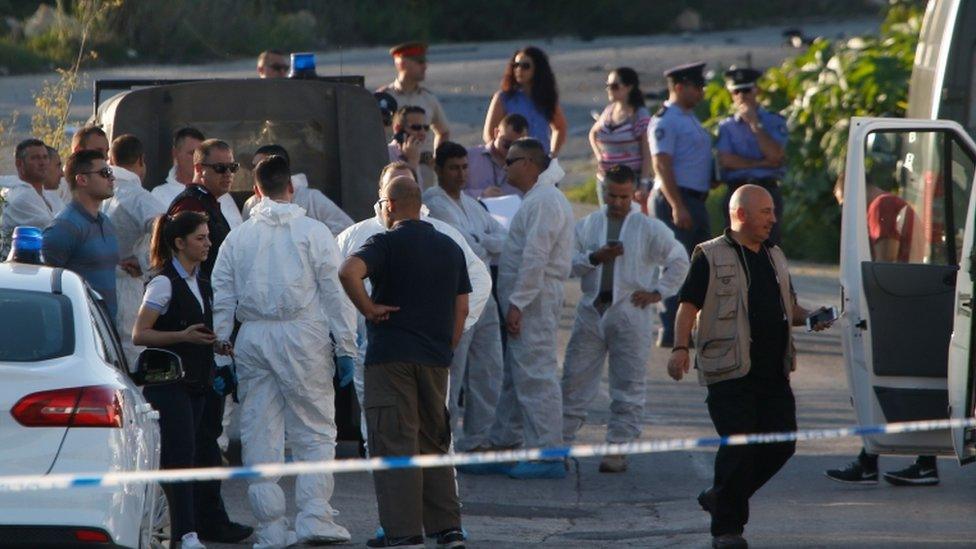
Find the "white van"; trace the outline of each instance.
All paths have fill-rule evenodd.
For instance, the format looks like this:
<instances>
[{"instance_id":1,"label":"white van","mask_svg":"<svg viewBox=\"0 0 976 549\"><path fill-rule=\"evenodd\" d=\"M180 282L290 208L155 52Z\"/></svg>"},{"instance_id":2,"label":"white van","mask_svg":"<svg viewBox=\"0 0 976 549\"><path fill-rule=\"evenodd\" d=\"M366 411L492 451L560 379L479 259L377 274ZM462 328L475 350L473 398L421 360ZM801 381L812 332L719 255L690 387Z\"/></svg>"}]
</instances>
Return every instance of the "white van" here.
<instances>
[{"instance_id":1,"label":"white van","mask_svg":"<svg viewBox=\"0 0 976 549\"><path fill-rule=\"evenodd\" d=\"M971 192L976 164L976 144L964 128L954 121L856 117L851 120L845 180L841 244L841 274L843 347L852 399L860 425L917 420L972 417L974 413L973 373L976 356L971 318L973 307L974 220L976 216L976 196ZM867 436L864 441L867 452L883 454L955 454L963 464L976 458L973 428L947 431Z\"/></svg>"}]
</instances>

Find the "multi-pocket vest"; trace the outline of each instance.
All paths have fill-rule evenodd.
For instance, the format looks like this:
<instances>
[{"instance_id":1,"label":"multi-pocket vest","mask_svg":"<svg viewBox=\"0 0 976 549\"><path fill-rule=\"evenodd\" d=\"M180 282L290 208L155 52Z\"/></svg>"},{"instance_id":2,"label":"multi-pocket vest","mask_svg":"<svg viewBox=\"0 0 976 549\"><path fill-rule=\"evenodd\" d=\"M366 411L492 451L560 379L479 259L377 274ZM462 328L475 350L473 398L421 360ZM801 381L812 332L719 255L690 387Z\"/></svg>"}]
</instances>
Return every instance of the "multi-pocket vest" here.
<instances>
[{"instance_id":1,"label":"multi-pocket vest","mask_svg":"<svg viewBox=\"0 0 976 549\"><path fill-rule=\"evenodd\" d=\"M750 347L752 339L748 308L748 278L739 255L738 244L729 235L723 235L698 245L708 262L709 268L709 280L705 299L697 319L697 326L694 338L697 349L695 361L700 383L706 385L746 376L751 368ZM766 250L773 266L780 289L781 303L786 315L788 332L793 321L793 299L786 257L778 246L769 246ZM788 333L788 340L787 350L784 357L784 373L788 376L795 367L795 352L792 334Z\"/></svg>"}]
</instances>

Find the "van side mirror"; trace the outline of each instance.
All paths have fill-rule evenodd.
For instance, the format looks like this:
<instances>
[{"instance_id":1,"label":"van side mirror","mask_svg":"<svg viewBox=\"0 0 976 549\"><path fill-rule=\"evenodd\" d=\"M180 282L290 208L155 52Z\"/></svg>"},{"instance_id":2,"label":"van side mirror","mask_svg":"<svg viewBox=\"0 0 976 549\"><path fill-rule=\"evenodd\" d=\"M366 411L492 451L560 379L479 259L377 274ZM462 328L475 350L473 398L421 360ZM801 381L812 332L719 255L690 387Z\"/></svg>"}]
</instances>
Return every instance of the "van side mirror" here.
<instances>
[{"instance_id":1,"label":"van side mirror","mask_svg":"<svg viewBox=\"0 0 976 549\"><path fill-rule=\"evenodd\" d=\"M141 352L137 360L135 371L132 376L137 385L155 385L171 383L181 380L184 376L181 359L177 354L167 350L155 348L148 348Z\"/></svg>"}]
</instances>

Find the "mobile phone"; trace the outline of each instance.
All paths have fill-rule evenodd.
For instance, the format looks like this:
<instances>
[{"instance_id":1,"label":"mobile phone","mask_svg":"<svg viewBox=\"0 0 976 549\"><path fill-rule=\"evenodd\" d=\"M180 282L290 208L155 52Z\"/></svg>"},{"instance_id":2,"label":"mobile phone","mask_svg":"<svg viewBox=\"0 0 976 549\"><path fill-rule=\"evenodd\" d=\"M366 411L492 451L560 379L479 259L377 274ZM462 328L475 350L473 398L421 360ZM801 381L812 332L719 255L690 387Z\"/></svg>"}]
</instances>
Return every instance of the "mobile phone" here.
<instances>
[{"instance_id":1,"label":"mobile phone","mask_svg":"<svg viewBox=\"0 0 976 549\"><path fill-rule=\"evenodd\" d=\"M396 142L402 145L405 141L407 135L405 130L400 130L394 134L394 138Z\"/></svg>"},{"instance_id":2,"label":"mobile phone","mask_svg":"<svg viewBox=\"0 0 976 549\"><path fill-rule=\"evenodd\" d=\"M836 308L832 306L828 307L821 307L809 315L806 320L807 331L813 331L813 327L822 322L826 322L829 323L837 320L838 316Z\"/></svg>"}]
</instances>

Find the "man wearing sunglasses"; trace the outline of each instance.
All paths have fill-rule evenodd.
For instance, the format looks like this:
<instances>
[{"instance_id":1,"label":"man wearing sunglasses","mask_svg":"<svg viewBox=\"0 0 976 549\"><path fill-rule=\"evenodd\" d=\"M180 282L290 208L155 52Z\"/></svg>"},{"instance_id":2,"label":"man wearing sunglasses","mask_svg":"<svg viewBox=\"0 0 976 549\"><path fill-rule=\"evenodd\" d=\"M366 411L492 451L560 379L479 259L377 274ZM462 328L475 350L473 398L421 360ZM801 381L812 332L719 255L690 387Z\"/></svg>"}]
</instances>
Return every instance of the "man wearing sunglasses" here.
<instances>
[{"instance_id":1,"label":"man wearing sunglasses","mask_svg":"<svg viewBox=\"0 0 976 549\"><path fill-rule=\"evenodd\" d=\"M406 42L393 47L388 51L393 58L397 76L393 82L376 90L390 94L396 100L398 107L415 106L423 109L435 134L434 139L429 139L424 142L421 149L425 156L432 158L436 146L449 139L449 125L445 112L438 99L430 90L421 85L426 76L427 64L427 44L420 42ZM421 167L421 186L426 181L429 187L435 180L432 164Z\"/></svg>"},{"instance_id":2,"label":"man wearing sunglasses","mask_svg":"<svg viewBox=\"0 0 976 549\"><path fill-rule=\"evenodd\" d=\"M426 112L423 108L416 106L401 106L394 116L393 123L394 136L388 145L389 158L390 162L402 161L408 164L417 175L417 181L423 189L425 180L432 183L436 180L431 176L425 177L420 169L421 165L429 166L432 159L432 153L425 153L423 149L427 142L428 133L431 127L427 122Z\"/></svg>"},{"instance_id":3,"label":"man wearing sunglasses","mask_svg":"<svg viewBox=\"0 0 976 549\"><path fill-rule=\"evenodd\" d=\"M504 117L495 129L493 140L487 144L481 144L468 149L468 182L463 191L473 198L488 198L522 193L508 182L505 167L505 161L509 148L516 140L528 136L528 120L520 114L512 113Z\"/></svg>"},{"instance_id":4,"label":"man wearing sunglasses","mask_svg":"<svg viewBox=\"0 0 976 549\"><path fill-rule=\"evenodd\" d=\"M230 145L220 139L208 139L200 143L193 154L194 179L173 201L166 213L170 216L185 210L207 214L210 240L212 244L208 258L199 266L203 277L210 278L221 245L231 231L231 227L222 212L219 200L229 192L235 174L239 168ZM253 528L233 522L228 517L220 491L220 481L204 481L196 483L194 493L197 532L201 540L235 544L253 534ZM217 441L222 433L222 421L225 403L225 396L214 391L207 391L203 414L197 438L197 454L196 467L219 467L222 463L220 446ZM218 378L222 368L229 368L229 363L218 361Z\"/></svg>"},{"instance_id":5,"label":"man wearing sunglasses","mask_svg":"<svg viewBox=\"0 0 976 549\"><path fill-rule=\"evenodd\" d=\"M117 314L116 281L115 274L116 266L119 262L119 247L113 223L100 210L103 201L112 197L114 193L114 175L103 154L93 150L84 150L71 154L65 165L65 174L74 198L43 232L43 255L47 265L71 270L78 274L96 291L102 296L110 317L114 320Z\"/></svg>"},{"instance_id":6,"label":"man wearing sunglasses","mask_svg":"<svg viewBox=\"0 0 976 549\"><path fill-rule=\"evenodd\" d=\"M732 194L740 187L746 184L754 184L765 188L773 198L777 221L770 235L770 242L779 245L781 238L780 222L783 212L783 202L779 184L785 174L785 147L789 136L785 118L778 114L769 112L759 105L757 81L762 75L760 71L750 68L737 68L733 66L724 73L727 87L732 95L735 112L720 123L716 145L719 162L727 188L723 210L727 226L729 222L728 205Z\"/></svg>"},{"instance_id":7,"label":"man wearing sunglasses","mask_svg":"<svg viewBox=\"0 0 976 549\"><path fill-rule=\"evenodd\" d=\"M653 116L648 127L648 134L655 176L654 186L648 202L648 211L672 229L689 254L696 245L711 238L708 214L705 203L714 178L711 135L702 126L693 109L704 97L704 63L693 63L672 68L664 72L668 84L669 98ZM665 308L661 315L661 328L656 342L659 347L672 347L674 320L678 304L675 296L664 301Z\"/></svg>"},{"instance_id":8,"label":"man wearing sunglasses","mask_svg":"<svg viewBox=\"0 0 976 549\"><path fill-rule=\"evenodd\" d=\"M278 50L272 49L263 51L258 57L257 62L257 71L259 78L263 79L276 78L286 78L290 69L290 64L284 53Z\"/></svg>"}]
</instances>

